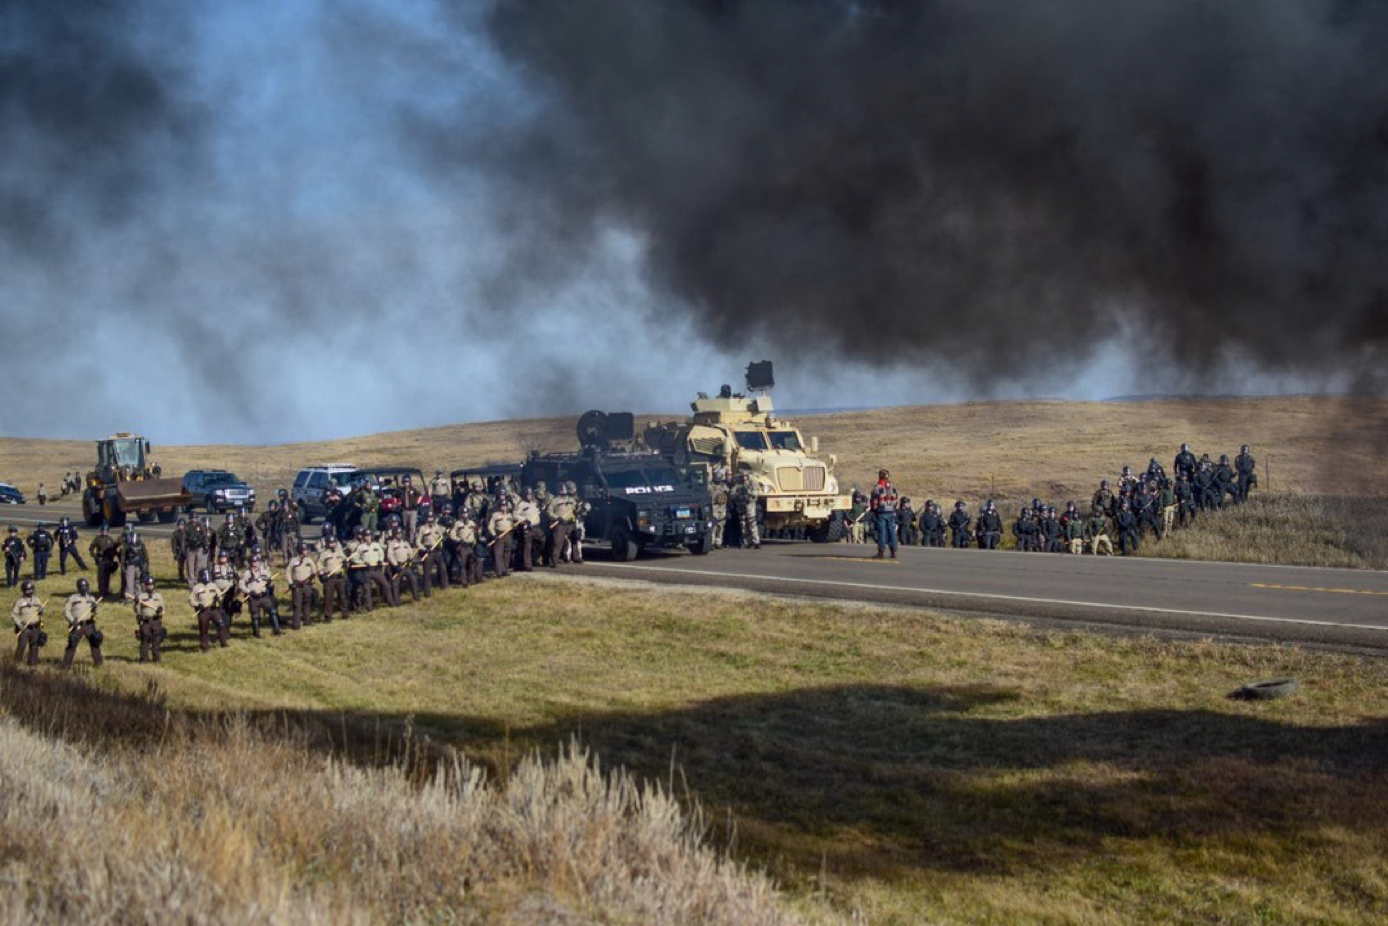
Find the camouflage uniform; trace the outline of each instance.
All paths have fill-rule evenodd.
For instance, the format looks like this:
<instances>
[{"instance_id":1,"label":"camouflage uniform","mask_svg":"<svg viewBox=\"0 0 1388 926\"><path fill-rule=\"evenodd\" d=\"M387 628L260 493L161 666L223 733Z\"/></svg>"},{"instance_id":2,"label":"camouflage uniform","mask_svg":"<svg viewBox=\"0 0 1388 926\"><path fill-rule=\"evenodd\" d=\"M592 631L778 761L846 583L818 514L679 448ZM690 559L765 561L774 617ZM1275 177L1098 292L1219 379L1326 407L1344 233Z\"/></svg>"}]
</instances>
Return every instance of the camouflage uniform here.
<instances>
[{"instance_id":1,"label":"camouflage uniform","mask_svg":"<svg viewBox=\"0 0 1388 926\"><path fill-rule=\"evenodd\" d=\"M739 525L741 533L741 544L743 548L760 549L760 538L758 520L758 491L754 482L750 477L742 475L733 493L733 503L739 518Z\"/></svg>"}]
</instances>

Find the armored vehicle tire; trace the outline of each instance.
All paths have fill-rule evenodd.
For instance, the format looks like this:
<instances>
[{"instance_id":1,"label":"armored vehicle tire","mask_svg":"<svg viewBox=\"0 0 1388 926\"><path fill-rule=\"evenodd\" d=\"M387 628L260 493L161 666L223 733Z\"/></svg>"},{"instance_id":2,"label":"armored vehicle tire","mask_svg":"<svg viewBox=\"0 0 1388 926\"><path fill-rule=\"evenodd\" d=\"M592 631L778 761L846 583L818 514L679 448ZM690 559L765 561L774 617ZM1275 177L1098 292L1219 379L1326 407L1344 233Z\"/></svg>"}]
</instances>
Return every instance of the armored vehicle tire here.
<instances>
[{"instance_id":1,"label":"armored vehicle tire","mask_svg":"<svg viewBox=\"0 0 1388 926\"><path fill-rule=\"evenodd\" d=\"M126 520L126 515L118 499L107 499L103 505L103 511L105 523L112 527L120 527L124 525Z\"/></svg>"},{"instance_id":2,"label":"armored vehicle tire","mask_svg":"<svg viewBox=\"0 0 1388 926\"><path fill-rule=\"evenodd\" d=\"M639 551L638 545L633 537L623 528L615 528L611 535L611 541L613 559L620 562L629 562L635 560Z\"/></svg>"},{"instance_id":3,"label":"armored vehicle tire","mask_svg":"<svg viewBox=\"0 0 1388 926\"><path fill-rule=\"evenodd\" d=\"M99 502L94 502L89 493L84 493L82 505L83 507L83 514L86 525L93 528L99 527L103 520L103 514Z\"/></svg>"},{"instance_id":4,"label":"armored vehicle tire","mask_svg":"<svg viewBox=\"0 0 1388 926\"><path fill-rule=\"evenodd\" d=\"M311 514L305 505L301 503L298 509L300 522L306 525L311 524L313 519Z\"/></svg>"},{"instance_id":5,"label":"armored vehicle tire","mask_svg":"<svg viewBox=\"0 0 1388 926\"><path fill-rule=\"evenodd\" d=\"M710 530L704 533L700 539L687 545L690 552L696 555L705 555L709 553L713 550L713 532Z\"/></svg>"},{"instance_id":6,"label":"armored vehicle tire","mask_svg":"<svg viewBox=\"0 0 1388 926\"><path fill-rule=\"evenodd\" d=\"M159 523L173 523L178 513L176 509L165 509L158 512L157 516Z\"/></svg>"},{"instance_id":7,"label":"armored vehicle tire","mask_svg":"<svg viewBox=\"0 0 1388 926\"><path fill-rule=\"evenodd\" d=\"M845 534L845 528L841 518L833 517L820 527L810 532L809 536L812 541L818 543L829 543L841 541Z\"/></svg>"}]
</instances>

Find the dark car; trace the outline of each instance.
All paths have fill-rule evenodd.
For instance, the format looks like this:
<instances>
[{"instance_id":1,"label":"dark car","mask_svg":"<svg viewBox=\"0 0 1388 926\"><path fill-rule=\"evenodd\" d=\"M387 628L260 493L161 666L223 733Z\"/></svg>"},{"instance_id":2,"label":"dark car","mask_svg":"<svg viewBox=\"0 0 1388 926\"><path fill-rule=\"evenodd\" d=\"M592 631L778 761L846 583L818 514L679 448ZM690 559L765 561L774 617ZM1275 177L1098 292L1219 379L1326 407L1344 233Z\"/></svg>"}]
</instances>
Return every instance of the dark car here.
<instances>
[{"instance_id":1,"label":"dark car","mask_svg":"<svg viewBox=\"0 0 1388 926\"><path fill-rule=\"evenodd\" d=\"M183 486L192 498L189 508L201 507L210 513L238 509L248 511L254 510L256 494L254 489L234 474L224 470L194 470L186 473L183 478Z\"/></svg>"},{"instance_id":2,"label":"dark car","mask_svg":"<svg viewBox=\"0 0 1388 926\"><path fill-rule=\"evenodd\" d=\"M709 494L692 489L668 461L655 453L615 451L590 447L578 453L532 455L522 467L521 483L530 487L543 480L552 490L569 480L576 484L579 496L592 505L584 523L589 537L606 539L612 546L614 559L632 561L643 548L686 548L699 555L712 550L713 537Z\"/></svg>"},{"instance_id":3,"label":"dark car","mask_svg":"<svg viewBox=\"0 0 1388 926\"><path fill-rule=\"evenodd\" d=\"M26 501L23 495L15 486L8 484L0 483L0 504L17 505L25 504Z\"/></svg>"}]
</instances>

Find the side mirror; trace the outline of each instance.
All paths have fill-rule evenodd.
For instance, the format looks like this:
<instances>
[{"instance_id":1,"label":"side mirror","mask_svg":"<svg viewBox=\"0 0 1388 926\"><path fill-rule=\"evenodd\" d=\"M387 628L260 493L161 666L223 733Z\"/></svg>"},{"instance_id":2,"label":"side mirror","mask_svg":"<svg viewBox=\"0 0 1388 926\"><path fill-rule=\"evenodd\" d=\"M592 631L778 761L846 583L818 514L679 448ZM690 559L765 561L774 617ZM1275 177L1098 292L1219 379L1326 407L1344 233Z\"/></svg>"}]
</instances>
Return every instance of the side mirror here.
<instances>
[{"instance_id":1,"label":"side mirror","mask_svg":"<svg viewBox=\"0 0 1388 926\"><path fill-rule=\"evenodd\" d=\"M812 435L809 440L811 452L816 454L820 451L818 435Z\"/></svg>"},{"instance_id":2,"label":"side mirror","mask_svg":"<svg viewBox=\"0 0 1388 926\"><path fill-rule=\"evenodd\" d=\"M836 454L830 454L828 460L828 468L831 472L836 467L837 459Z\"/></svg>"},{"instance_id":3,"label":"side mirror","mask_svg":"<svg viewBox=\"0 0 1388 926\"><path fill-rule=\"evenodd\" d=\"M152 450L150 442L146 439L144 442L144 451L146 455L150 454Z\"/></svg>"}]
</instances>

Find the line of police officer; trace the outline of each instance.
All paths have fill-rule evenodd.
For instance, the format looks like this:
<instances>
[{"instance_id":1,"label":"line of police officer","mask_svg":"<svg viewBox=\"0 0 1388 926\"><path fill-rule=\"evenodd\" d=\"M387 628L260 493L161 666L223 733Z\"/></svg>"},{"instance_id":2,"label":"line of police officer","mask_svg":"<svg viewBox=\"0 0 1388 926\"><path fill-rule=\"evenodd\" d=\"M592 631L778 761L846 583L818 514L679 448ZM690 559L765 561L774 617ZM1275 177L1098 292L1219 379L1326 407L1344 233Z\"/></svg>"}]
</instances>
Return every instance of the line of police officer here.
<instances>
[{"instance_id":1,"label":"line of police officer","mask_svg":"<svg viewBox=\"0 0 1388 926\"><path fill-rule=\"evenodd\" d=\"M285 566L290 606L289 629L297 630L312 622L316 607L323 622L374 609L378 600L395 607L406 589L416 602L434 590L483 582L486 563L497 578L541 564L582 563L583 520L588 508L570 481L551 497L542 485L517 491L509 481L494 485L495 495L464 498L455 513L450 501L432 504L411 539L405 539L404 518L389 517L382 536L360 524L349 539L339 542L334 525L326 523L316 551L298 537L299 512L283 493L254 527L242 513L230 512L220 530L212 531L209 517L179 521L172 547L181 572L193 577L187 596L197 622L201 650L228 645L233 617L247 611L254 638L267 623L275 635L283 632L270 557L256 541L257 535L269 541L294 538ZM148 552L133 525L118 543L104 525L90 546L98 568L100 599L110 598L109 577L124 575L124 598L133 604L141 662L160 661L167 631L164 625L165 602L149 572ZM69 666L81 640L88 639L94 663L100 666L102 635L95 625L100 602L83 577L64 607L70 633L63 664ZM48 639L41 620L46 605L36 597L34 581L25 581L11 614L18 640L16 661L37 665L39 651Z\"/></svg>"}]
</instances>

